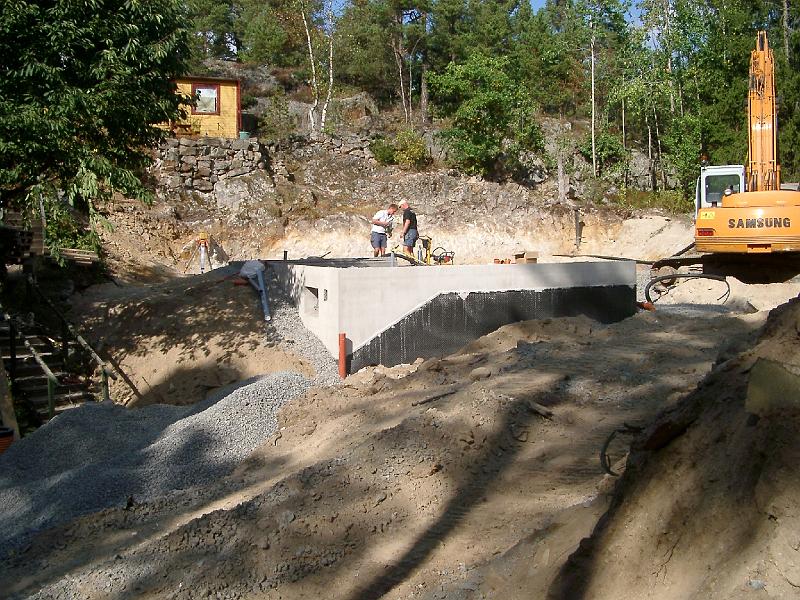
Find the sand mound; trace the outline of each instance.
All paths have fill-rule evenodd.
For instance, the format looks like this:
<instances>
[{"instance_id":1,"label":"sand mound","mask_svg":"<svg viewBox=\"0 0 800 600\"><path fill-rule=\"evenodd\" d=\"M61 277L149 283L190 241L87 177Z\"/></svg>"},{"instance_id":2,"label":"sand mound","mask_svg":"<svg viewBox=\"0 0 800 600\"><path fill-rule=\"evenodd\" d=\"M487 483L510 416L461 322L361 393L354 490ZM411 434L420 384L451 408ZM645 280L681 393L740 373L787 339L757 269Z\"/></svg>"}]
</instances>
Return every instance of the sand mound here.
<instances>
[{"instance_id":1,"label":"sand mound","mask_svg":"<svg viewBox=\"0 0 800 600\"><path fill-rule=\"evenodd\" d=\"M191 404L203 400L209 391L258 375L281 371L292 371L311 378L316 373L311 361L282 341L279 336L270 336L257 295L249 285L233 285L238 268L232 266L215 270L204 275L171 279L163 283L147 286L105 284L91 288L74 299L73 322L83 322L82 330L91 332L91 342L126 373L139 395L122 379L112 382L112 400L135 407L156 403L180 405Z\"/></svg>"},{"instance_id":2,"label":"sand mound","mask_svg":"<svg viewBox=\"0 0 800 600\"><path fill-rule=\"evenodd\" d=\"M764 589L768 597L787 598L800 596L800 477L796 471L800 455L800 412L797 408L797 388L791 389L775 410L746 406L749 386L759 358L776 361L789 371L800 369L800 301L793 301L773 311L756 346L719 364L700 384L697 390L654 424L637 441L609 513L562 570L560 581L551 591L551 598L667 599L682 598L726 599L751 597L754 592ZM766 383L766 389L779 385L778 379Z\"/></svg>"}]
</instances>

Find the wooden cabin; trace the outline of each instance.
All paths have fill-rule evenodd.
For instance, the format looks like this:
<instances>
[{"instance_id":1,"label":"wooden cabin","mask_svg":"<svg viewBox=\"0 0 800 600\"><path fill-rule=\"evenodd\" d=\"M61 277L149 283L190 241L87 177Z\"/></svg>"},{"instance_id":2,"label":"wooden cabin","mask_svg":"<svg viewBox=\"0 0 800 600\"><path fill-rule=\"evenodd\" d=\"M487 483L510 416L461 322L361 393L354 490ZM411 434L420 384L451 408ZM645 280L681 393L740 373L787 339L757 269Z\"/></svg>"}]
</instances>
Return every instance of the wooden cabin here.
<instances>
[{"instance_id":1,"label":"wooden cabin","mask_svg":"<svg viewBox=\"0 0 800 600\"><path fill-rule=\"evenodd\" d=\"M176 80L177 92L196 98L196 105L186 107L187 116L185 120L171 123L170 127L177 136L186 135L231 138L238 138L241 127L241 104L239 80L209 77L196 77L188 76Z\"/></svg>"}]
</instances>

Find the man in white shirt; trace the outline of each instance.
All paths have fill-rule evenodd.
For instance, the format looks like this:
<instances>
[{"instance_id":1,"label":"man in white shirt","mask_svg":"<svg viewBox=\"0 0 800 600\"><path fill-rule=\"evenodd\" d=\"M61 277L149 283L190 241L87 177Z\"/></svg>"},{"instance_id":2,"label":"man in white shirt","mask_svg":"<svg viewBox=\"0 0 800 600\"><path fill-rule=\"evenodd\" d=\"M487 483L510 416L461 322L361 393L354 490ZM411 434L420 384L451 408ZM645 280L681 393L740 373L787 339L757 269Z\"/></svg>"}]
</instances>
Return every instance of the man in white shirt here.
<instances>
[{"instance_id":1,"label":"man in white shirt","mask_svg":"<svg viewBox=\"0 0 800 600\"><path fill-rule=\"evenodd\" d=\"M393 216L399 207L393 203L386 209L378 211L372 219L371 234L370 239L374 254L374 257L384 256L386 252L388 235L393 223Z\"/></svg>"}]
</instances>

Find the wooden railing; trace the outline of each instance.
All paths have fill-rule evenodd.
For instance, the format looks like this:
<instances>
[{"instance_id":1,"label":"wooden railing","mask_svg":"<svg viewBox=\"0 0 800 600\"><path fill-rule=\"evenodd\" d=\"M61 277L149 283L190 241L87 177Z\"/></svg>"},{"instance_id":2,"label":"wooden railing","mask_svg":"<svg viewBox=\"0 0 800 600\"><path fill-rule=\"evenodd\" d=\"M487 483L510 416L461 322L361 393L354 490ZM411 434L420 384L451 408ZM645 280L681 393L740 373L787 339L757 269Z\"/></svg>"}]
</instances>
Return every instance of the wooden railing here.
<instances>
[{"instance_id":1,"label":"wooden railing","mask_svg":"<svg viewBox=\"0 0 800 600\"><path fill-rule=\"evenodd\" d=\"M100 368L101 376L101 382L104 400L110 400L109 382L109 378L117 380L117 375L97 353L94 349L76 330L50 299L39 287L33 278L29 275L28 280L29 285L47 305L55 316L59 319L62 331L62 351L66 354L67 349L70 336L83 348L94 363Z\"/></svg>"},{"instance_id":2,"label":"wooden railing","mask_svg":"<svg viewBox=\"0 0 800 600\"><path fill-rule=\"evenodd\" d=\"M21 340L33 359L42 370L47 380L48 410L49 418L53 418L55 411L55 389L60 383L58 379L45 362L43 357L35 350L23 334ZM16 372L17 325L11 316L6 312L2 310L2 316L8 324L9 328L9 345L10 357L8 374L14 392L16 377Z\"/></svg>"}]
</instances>

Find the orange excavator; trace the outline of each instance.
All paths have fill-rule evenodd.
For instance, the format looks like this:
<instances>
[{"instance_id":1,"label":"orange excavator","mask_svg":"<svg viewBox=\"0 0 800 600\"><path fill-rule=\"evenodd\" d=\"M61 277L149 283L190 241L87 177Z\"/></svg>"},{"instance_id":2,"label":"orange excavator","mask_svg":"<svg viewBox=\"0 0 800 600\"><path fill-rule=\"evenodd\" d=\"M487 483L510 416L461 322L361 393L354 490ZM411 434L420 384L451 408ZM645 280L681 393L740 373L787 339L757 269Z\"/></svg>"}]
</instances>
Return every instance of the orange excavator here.
<instances>
[{"instance_id":1,"label":"orange excavator","mask_svg":"<svg viewBox=\"0 0 800 600\"><path fill-rule=\"evenodd\" d=\"M757 44L751 55L748 107L749 129L749 145L748 162L746 166L735 165L703 167L697 184L695 246L697 251L715 253L767 253L800 251L800 194L795 191L781 190L777 146L777 124L773 53L768 44L766 32L758 32Z\"/></svg>"},{"instance_id":2,"label":"orange excavator","mask_svg":"<svg viewBox=\"0 0 800 600\"><path fill-rule=\"evenodd\" d=\"M778 156L777 119L773 53L769 46L766 31L759 31L756 46L751 55L748 103L749 141L747 165L702 166L696 187L695 251L704 255L673 257L659 261L654 266L680 266L702 263L705 271L731 274L741 278L746 270L756 277L744 275L744 279L768 281L785 279L800 272L800 243L800 192L782 189Z\"/></svg>"}]
</instances>

